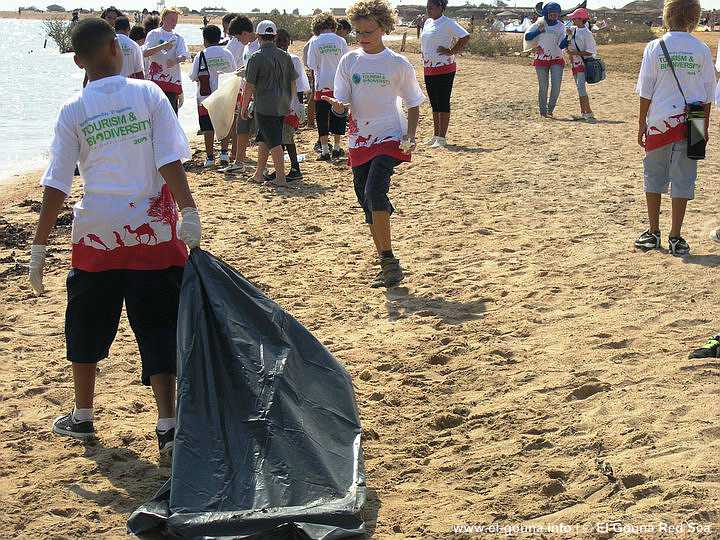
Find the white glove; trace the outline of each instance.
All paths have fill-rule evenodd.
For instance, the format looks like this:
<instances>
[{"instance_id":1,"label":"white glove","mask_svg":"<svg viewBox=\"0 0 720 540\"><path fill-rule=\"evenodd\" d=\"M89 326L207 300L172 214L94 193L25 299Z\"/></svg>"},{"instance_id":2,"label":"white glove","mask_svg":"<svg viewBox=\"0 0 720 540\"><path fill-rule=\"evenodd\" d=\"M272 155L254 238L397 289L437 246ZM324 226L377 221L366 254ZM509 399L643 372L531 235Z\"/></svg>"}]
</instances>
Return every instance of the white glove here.
<instances>
[{"instance_id":1,"label":"white glove","mask_svg":"<svg viewBox=\"0 0 720 540\"><path fill-rule=\"evenodd\" d=\"M411 138L405 135L399 145L401 151L408 154L415 150L416 146L415 138Z\"/></svg>"},{"instance_id":2,"label":"white glove","mask_svg":"<svg viewBox=\"0 0 720 540\"><path fill-rule=\"evenodd\" d=\"M178 237L191 249L199 246L201 238L201 227L199 214L196 208L192 207L186 207L181 210L182 221L178 230Z\"/></svg>"},{"instance_id":3,"label":"white glove","mask_svg":"<svg viewBox=\"0 0 720 540\"><path fill-rule=\"evenodd\" d=\"M31 247L31 255L29 265L29 277L30 283L33 289L38 296L44 293L43 278L43 273L46 254L46 246L33 244Z\"/></svg>"}]
</instances>

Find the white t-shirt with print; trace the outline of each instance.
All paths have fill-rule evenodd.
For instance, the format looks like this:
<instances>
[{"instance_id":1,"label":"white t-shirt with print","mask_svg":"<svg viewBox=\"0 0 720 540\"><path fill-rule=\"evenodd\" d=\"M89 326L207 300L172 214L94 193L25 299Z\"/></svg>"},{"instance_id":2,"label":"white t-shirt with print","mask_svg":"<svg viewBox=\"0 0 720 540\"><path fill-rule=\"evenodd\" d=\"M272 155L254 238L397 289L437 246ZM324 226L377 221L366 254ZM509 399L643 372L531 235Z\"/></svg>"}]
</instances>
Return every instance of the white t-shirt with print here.
<instances>
[{"instance_id":1,"label":"white t-shirt with print","mask_svg":"<svg viewBox=\"0 0 720 540\"><path fill-rule=\"evenodd\" d=\"M176 231L178 212L173 198L158 169L174 161L190 159L188 141L168 100L158 86L148 81L128 78L119 75L89 82L82 92L67 102L60 111L50 152L50 160L41 180L41 185L57 189L70 195L75 167L77 162L85 185L83 196L75 205L72 232L72 267L88 271L101 271L115 269L152 270L184 265L187 252Z\"/></svg>"},{"instance_id":2,"label":"white t-shirt with print","mask_svg":"<svg viewBox=\"0 0 720 540\"><path fill-rule=\"evenodd\" d=\"M181 72L181 66L178 64L168 68L168 61L181 57L189 58L189 52L184 40L179 34L165 30L161 27L153 30L148 33L142 49L146 50L170 41L174 41L174 46L166 51L161 51L149 58L147 73L147 78L153 81L164 90L169 92L182 93Z\"/></svg>"},{"instance_id":3,"label":"white t-shirt with print","mask_svg":"<svg viewBox=\"0 0 720 540\"><path fill-rule=\"evenodd\" d=\"M456 60L454 55L444 55L437 52L438 47L452 48L458 39L470 35L462 26L453 19L444 15L436 19L428 18L425 22L420 37L423 62L425 73L429 75L434 74L447 73L455 71Z\"/></svg>"},{"instance_id":4,"label":"white t-shirt with print","mask_svg":"<svg viewBox=\"0 0 720 540\"><path fill-rule=\"evenodd\" d=\"M573 28L573 34L568 39L568 51L578 51L591 53L591 56L587 56L584 58L595 57L597 53L597 46L592 32L586 27ZM576 55L572 57L572 68L574 73L579 70L584 72L584 66L583 57L581 57Z\"/></svg>"},{"instance_id":5,"label":"white t-shirt with print","mask_svg":"<svg viewBox=\"0 0 720 540\"><path fill-rule=\"evenodd\" d=\"M295 71L300 75L296 81L297 88L291 99L290 108L286 117L292 119L292 124L296 129L300 122L300 115L299 113L301 105L296 93L302 92L302 93L311 91L309 81L302 64L300 57L292 53L288 53L292 60Z\"/></svg>"},{"instance_id":6,"label":"white t-shirt with print","mask_svg":"<svg viewBox=\"0 0 720 540\"><path fill-rule=\"evenodd\" d=\"M327 32L319 35L312 41L308 50L307 59L307 66L313 70L315 83L315 89L316 93L323 93L329 95L333 91L335 76L340 60L348 49L347 43L343 38L332 32ZM320 98L317 94L316 99Z\"/></svg>"},{"instance_id":7,"label":"white t-shirt with print","mask_svg":"<svg viewBox=\"0 0 720 540\"><path fill-rule=\"evenodd\" d=\"M129 77L137 73L144 73L144 67L142 50L138 44L127 36L119 32L117 35L118 42L123 54L123 67L121 73L124 76Z\"/></svg>"},{"instance_id":8,"label":"white t-shirt with print","mask_svg":"<svg viewBox=\"0 0 720 540\"><path fill-rule=\"evenodd\" d=\"M334 97L344 103L350 103L351 115L348 132L351 164L355 166L367 161L379 153L383 145L390 142L398 143L406 133L407 121L398 101L399 97L407 108L419 106L425 99L418 83L414 68L406 58L387 48L376 54L368 54L359 49L349 52L342 58L338 67L334 85Z\"/></svg>"},{"instance_id":9,"label":"white t-shirt with print","mask_svg":"<svg viewBox=\"0 0 720 540\"><path fill-rule=\"evenodd\" d=\"M551 64L553 63L564 64L563 53L560 45L566 35L565 27L560 21L551 26L541 17L530 27L526 33L533 32L537 30L540 24L544 24L545 30L539 34L539 36L533 40L536 44L534 56L534 64Z\"/></svg>"},{"instance_id":10,"label":"white t-shirt with print","mask_svg":"<svg viewBox=\"0 0 720 540\"><path fill-rule=\"evenodd\" d=\"M224 73L230 73L236 71L237 67L232 53L222 46L214 45L206 48L203 52L207 63L210 87L211 93L218 89L218 84L219 74ZM198 53L194 59L189 78L197 83L197 102L199 106L208 96L200 96L200 81L199 83L201 53Z\"/></svg>"},{"instance_id":11,"label":"white t-shirt with print","mask_svg":"<svg viewBox=\"0 0 720 540\"><path fill-rule=\"evenodd\" d=\"M260 49L260 44L259 39L257 39L249 43L244 47L243 56L243 63L242 67L247 67L248 59L249 61L250 56Z\"/></svg>"},{"instance_id":12,"label":"white t-shirt with print","mask_svg":"<svg viewBox=\"0 0 720 540\"><path fill-rule=\"evenodd\" d=\"M666 61L660 43L660 39L656 39L647 44L644 53L636 89L641 98L652 100L647 114L648 134L647 150L659 147L650 139L657 137L660 143L664 143L663 136L672 130L684 130L685 116L685 103L676 81ZM687 32L667 32L663 38L672 60L675 71L688 103L698 102L709 103L713 101L716 84L714 65L709 47Z\"/></svg>"},{"instance_id":13,"label":"white t-shirt with print","mask_svg":"<svg viewBox=\"0 0 720 540\"><path fill-rule=\"evenodd\" d=\"M227 44L225 48L233 55L235 62L238 67L243 67L243 55L245 47L242 42L235 37L232 37Z\"/></svg>"}]
</instances>

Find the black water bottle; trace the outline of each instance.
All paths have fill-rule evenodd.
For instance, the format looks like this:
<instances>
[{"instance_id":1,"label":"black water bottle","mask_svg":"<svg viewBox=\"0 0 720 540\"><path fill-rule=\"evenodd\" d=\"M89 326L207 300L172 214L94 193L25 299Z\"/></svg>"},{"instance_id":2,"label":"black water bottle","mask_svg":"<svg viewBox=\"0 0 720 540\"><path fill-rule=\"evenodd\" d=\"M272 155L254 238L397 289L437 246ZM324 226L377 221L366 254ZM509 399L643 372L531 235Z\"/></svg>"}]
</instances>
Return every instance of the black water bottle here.
<instances>
[{"instance_id":1,"label":"black water bottle","mask_svg":"<svg viewBox=\"0 0 720 540\"><path fill-rule=\"evenodd\" d=\"M687 123L688 125L687 158L695 160L700 160L705 159L706 151L705 126L705 106L701 103L696 102L688 105Z\"/></svg>"}]
</instances>

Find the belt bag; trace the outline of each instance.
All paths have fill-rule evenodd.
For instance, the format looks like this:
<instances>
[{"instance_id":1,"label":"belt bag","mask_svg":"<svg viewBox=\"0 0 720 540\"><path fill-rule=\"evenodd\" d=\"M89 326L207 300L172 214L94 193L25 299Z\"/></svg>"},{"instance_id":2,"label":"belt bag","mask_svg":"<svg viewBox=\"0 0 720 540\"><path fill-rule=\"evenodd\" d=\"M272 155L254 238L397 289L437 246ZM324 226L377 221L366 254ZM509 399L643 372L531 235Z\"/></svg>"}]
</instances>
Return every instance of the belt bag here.
<instances>
[{"instance_id":1,"label":"belt bag","mask_svg":"<svg viewBox=\"0 0 720 540\"><path fill-rule=\"evenodd\" d=\"M688 104L685 95L675 71L673 63L665 43L661 38L660 43L662 51L674 77L685 104L686 122L687 150L687 158L694 160L700 160L705 159L706 152L705 123L706 122L704 104L700 103L694 103Z\"/></svg>"}]
</instances>

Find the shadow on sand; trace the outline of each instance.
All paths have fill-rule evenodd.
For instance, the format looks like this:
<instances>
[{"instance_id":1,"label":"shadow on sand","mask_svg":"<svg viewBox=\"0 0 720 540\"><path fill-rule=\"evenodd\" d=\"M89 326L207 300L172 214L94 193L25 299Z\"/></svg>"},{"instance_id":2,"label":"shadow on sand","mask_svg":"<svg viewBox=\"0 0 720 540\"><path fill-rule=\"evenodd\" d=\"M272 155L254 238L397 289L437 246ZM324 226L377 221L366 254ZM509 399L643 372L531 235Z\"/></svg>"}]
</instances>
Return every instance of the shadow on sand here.
<instances>
[{"instance_id":1,"label":"shadow on sand","mask_svg":"<svg viewBox=\"0 0 720 540\"><path fill-rule=\"evenodd\" d=\"M405 287L396 287L386 291L388 320L396 320L414 314L437 317L447 324L454 325L462 324L468 321L481 319L484 315L485 309L485 304L484 300L471 301L466 303L427 296L415 296Z\"/></svg>"}]
</instances>

